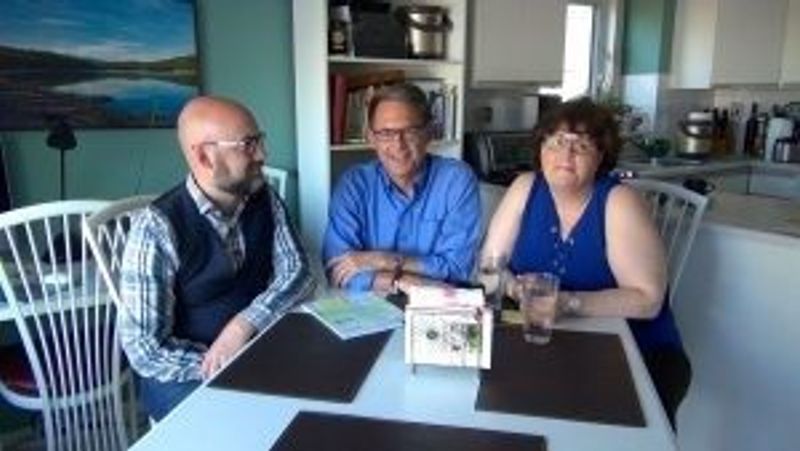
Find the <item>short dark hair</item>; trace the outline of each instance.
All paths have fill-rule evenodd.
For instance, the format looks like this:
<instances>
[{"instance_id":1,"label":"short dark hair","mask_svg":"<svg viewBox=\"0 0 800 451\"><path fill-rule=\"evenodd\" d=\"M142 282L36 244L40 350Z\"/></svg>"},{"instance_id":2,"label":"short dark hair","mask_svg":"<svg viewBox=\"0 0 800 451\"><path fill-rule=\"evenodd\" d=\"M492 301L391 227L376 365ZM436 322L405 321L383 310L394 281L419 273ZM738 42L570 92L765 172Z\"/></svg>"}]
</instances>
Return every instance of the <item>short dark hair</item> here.
<instances>
[{"instance_id":1,"label":"short dark hair","mask_svg":"<svg viewBox=\"0 0 800 451\"><path fill-rule=\"evenodd\" d=\"M542 119L535 129L533 135L533 168L540 170L540 158L542 146L546 138L556 132L559 128L564 127L571 132L587 134L600 153L602 158L596 175L604 175L611 171L616 165L622 143L619 131L619 125L613 113L610 109L596 103L587 97L577 99L563 103Z\"/></svg>"},{"instance_id":2,"label":"short dark hair","mask_svg":"<svg viewBox=\"0 0 800 451\"><path fill-rule=\"evenodd\" d=\"M368 122L371 128L375 112L381 103L387 101L394 101L404 103L415 109L423 122L421 125L426 126L430 124L432 118L427 97L423 91L415 85L408 83L397 83L380 87L374 94L370 100L368 107Z\"/></svg>"}]
</instances>

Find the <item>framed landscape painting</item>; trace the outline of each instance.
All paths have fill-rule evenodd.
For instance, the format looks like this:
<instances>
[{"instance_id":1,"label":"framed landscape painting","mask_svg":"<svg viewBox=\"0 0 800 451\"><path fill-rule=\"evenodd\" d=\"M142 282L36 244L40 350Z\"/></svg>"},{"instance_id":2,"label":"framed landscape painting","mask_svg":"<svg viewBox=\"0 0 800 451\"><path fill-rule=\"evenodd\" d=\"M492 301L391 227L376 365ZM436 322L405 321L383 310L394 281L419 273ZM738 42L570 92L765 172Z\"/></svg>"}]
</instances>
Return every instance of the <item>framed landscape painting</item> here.
<instances>
[{"instance_id":1,"label":"framed landscape painting","mask_svg":"<svg viewBox=\"0 0 800 451\"><path fill-rule=\"evenodd\" d=\"M191 0L4 0L0 17L0 130L44 129L59 118L78 128L147 128L174 127L179 110L191 98L198 94L200 86L195 35L195 1Z\"/></svg>"}]
</instances>

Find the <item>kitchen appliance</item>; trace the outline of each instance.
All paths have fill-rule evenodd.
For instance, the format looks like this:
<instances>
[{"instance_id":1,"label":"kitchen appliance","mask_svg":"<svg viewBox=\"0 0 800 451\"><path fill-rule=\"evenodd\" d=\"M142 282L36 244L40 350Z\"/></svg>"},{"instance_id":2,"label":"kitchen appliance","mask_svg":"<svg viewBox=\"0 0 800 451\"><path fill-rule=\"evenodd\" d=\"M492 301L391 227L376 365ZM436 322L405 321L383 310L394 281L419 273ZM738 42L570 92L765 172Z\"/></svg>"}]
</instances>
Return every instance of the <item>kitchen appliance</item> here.
<instances>
[{"instance_id":1,"label":"kitchen appliance","mask_svg":"<svg viewBox=\"0 0 800 451\"><path fill-rule=\"evenodd\" d=\"M788 138L781 138L775 141L773 155L773 161L780 163L800 163L800 139L787 137Z\"/></svg>"},{"instance_id":2,"label":"kitchen appliance","mask_svg":"<svg viewBox=\"0 0 800 451\"><path fill-rule=\"evenodd\" d=\"M397 13L398 18L406 26L408 52L410 57L424 59L444 59L446 55L446 50L447 33L452 29L452 24L444 7L429 5L411 5L398 8Z\"/></svg>"},{"instance_id":3,"label":"kitchen appliance","mask_svg":"<svg viewBox=\"0 0 800 451\"><path fill-rule=\"evenodd\" d=\"M767 127L764 156L765 161L778 161L776 149L776 145L778 141L792 136L794 131L794 122L791 118L779 116L775 116L770 119Z\"/></svg>"},{"instance_id":4,"label":"kitchen appliance","mask_svg":"<svg viewBox=\"0 0 800 451\"><path fill-rule=\"evenodd\" d=\"M704 158L710 155L712 147L712 141L714 134L714 130L713 113L706 111L695 111L687 113L686 119L680 121L676 140L677 144L676 151L678 155L693 158Z\"/></svg>"},{"instance_id":5,"label":"kitchen appliance","mask_svg":"<svg viewBox=\"0 0 800 451\"><path fill-rule=\"evenodd\" d=\"M391 13L390 4L380 2L370 3L362 2L355 11L352 29L353 47L352 51L356 57L389 58L403 59L407 57L406 42L406 27Z\"/></svg>"},{"instance_id":6,"label":"kitchen appliance","mask_svg":"<svg viewBox=\"0 0 800 451\"><path fill-rule=\"evenodd\" d=\"M509 185L520 172L531 170L533 158L533 140L531 131L515 131L511 132L479 132L467 133L465 137L465 145L464 158L466 162L472 166L481 180L494 184Z\"/></svg>"}]
</instances>

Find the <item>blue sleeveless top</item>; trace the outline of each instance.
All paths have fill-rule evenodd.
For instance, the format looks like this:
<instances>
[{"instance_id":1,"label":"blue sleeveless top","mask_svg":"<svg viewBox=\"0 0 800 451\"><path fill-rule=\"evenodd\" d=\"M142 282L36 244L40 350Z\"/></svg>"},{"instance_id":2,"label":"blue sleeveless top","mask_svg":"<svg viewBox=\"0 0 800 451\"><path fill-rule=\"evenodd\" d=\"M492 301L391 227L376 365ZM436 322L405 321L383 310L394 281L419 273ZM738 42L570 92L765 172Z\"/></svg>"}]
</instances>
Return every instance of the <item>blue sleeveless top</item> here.
<instances>
[{"instance_id":1,"label":"blue sleeveless top","mask_svg":"<svg viewBox=\"0 0 800 451\"><path fill-rule=\"evenodd\" d=\"M518 236L514 246L509 265L512 272L516 274L528 272L550 272L559 276L562 289L569 291L594 291L618 287L617 283L607 260L605 230L605 209L609 192L620 182L609 176L603 176L595 181L592 197L567 238L561 239L560 222L549 186L541 173L537 173L526 204ZM658 315L653 320L627 320L640 349L645 350L660 347L682 347L681 342L671 310L666 299Z\"/></svg>"}]
</instances>

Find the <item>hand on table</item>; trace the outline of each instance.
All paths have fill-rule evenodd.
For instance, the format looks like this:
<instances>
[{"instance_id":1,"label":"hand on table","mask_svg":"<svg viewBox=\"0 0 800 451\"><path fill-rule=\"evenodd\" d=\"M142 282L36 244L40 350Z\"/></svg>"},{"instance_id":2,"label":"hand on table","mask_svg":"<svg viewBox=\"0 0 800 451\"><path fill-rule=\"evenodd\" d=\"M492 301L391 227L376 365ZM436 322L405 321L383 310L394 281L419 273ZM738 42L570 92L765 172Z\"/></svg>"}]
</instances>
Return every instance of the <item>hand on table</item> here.
<instances>
[{"instance_id":1,"label":"hand on table","mask_svg":"<svg viewBox=\"0 0 800 451\"><path fill-rule=\"evenodd\" d=\"M331 280L334 286L341 287L345 285L350 279L360 272L368 270L377 271L389 271L393 270L397 260L396 256L392 253L377 251L352 251L333 258L329 262L327 266L330 270L331 276Z\"/></svg>"},{"instance_id":2,"label":"hand on table","mask_svg":"<svg viewBox=\"0 0 800 451\"><path fill-rule=\"evenodd\" d=\"M255 332L255 328L245 319L239 316L236 316L230 320L205 354L201 366L201 371L204 379L208 379L218 370L228 362L247 342Z\"/></svg>"}]
</instances>

